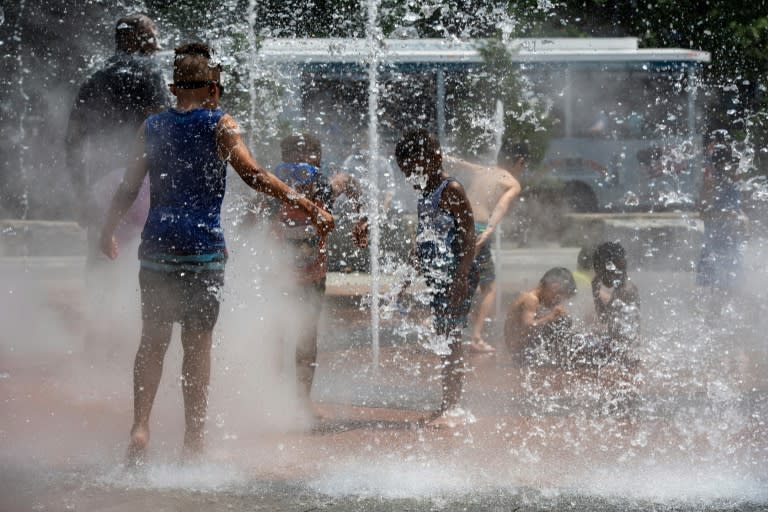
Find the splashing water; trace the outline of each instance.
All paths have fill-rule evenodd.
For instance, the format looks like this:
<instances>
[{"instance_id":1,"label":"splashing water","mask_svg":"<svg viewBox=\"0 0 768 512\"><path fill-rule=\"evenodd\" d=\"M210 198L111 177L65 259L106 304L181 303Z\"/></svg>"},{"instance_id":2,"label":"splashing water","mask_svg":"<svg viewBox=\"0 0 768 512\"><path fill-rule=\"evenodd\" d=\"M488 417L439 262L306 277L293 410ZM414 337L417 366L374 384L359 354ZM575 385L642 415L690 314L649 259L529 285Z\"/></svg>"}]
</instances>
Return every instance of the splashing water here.
<instances>
[{"instance_id":1,"label":"splashing water","mask_svg":"<svg viewBox=\"0 0 768 512\"><path fill-rule=\"evenodd\" d=\"M215 343L216 366L211 399L212 461L189 467L162 461L175 456L180 422L176 382L159 397L156 440L160 456L142 476L130 477L113 466L123 450L123 425L129 416L129 371L87 381L77 380L76 401L68 394L70 357L51 375L24 375L24 368L1 368L0 380L7 410L0 428L6 439L0 464L15 470L21 463L55 468L52 476L37 469L25 481L51 481L63 488L61 494L33 485L37 509L62 497L82 500L75 510L90 510L114 497L159 502L167 498L179 508L222 505L234 510L280 509L263 496L276 496L285 507L354 509L382 507L382 500L394 500L405 509L565 509L746 508L766 503L766 402L762 337L765 320L756 308L734 302L715 317L698 310L702 298L692 296L691 274L639 271L636 279L643 295L644 335L634 350L642 366L635 371L609 364L587 369L574 365L560 369L547 362L522 369L503 357L468 359L473 368L467 375L467 401L477 416L454 432L426 430L419 421L439 396L438 355L447 351L447 340L436 338L424 316L430 291L415 285L407 303L400 302L400 284L414 278L411 268L396 257L383 257L387 224L376 162L386 152L397 95L388 80L379 1L365 2L366 53L360 56L368 77L362 102L367 106L368 214L371 221L369 320L325 319L321 342L338 348L322 354L314 394L320 404L353 408L320 425L314 436L292 432L307 423L293 414L287 377L291 347L266 347L298 323L298 306L284 293L272 294L282 273L280 265L258 251L273 251L268 242L242 235L244 200L233 200L225 207L234 260L224 297L222 330ZM248 1L246 42L249 143L265 149L285 127L285 121L317 125L332 134L328 104L307 115L301 104L304 84L299 64L272 69L259 65L254 34L258 2ZM669 134L658 168L657 184L651 189L630 188L614 199L632 210L652 200L669 209L694 202L687 180L696 142ZM504 248L499 282L511 277L518 288L535 281L547 259L547 251L515 252ZM68 345L68 311L51 313L49 299L43 292L33 323L52 325L51 331L29 337L55 341L62 354L78 352ZM491 154L501 146L503 105L469 114L471 126L494 136ZM437 14L447 6L435 1L405 15L406 22ZM756 264L751 285L756 304L764 304L764 271ZM504 13L494 13L504 41L511 38L519 24ZM118 374L123 379L108 398L89 399L94 382L106 388ZM740 170L751 171L756 153L747 146L736 146ZM767 197L765 180L755 176L744 184L759 201ZM282 83L280 105L267 101L266 83ZM605 119L626 130L635 120L629 113L618 113ZM2 335L21 339L14 324L28 315L18 313ZM352 93L338 100L342 111L360 99ZM632 148L625 150L617 165L634 159ZM7 491L13 471L4 472L1 489ZM664 119L668 127L680 122L679 113ZM69 468L87 468L68 482ZM68 437L76 456L59 446ZM19 132L26 138L27 120L21 117ZM534 109L526 109L521 116L536 121ZM393 229L402 240L412 236L404 229ZM36 365L51 357L41 349ZM571 254L556 264L573 265ZM108 469L92 464L108 458ZM276 157L264 152L265 166ZM541 1L538 8L552 9L549 2ZM342 54L338 41L331 54ZM22 96L28 80L21 76ZM411 94L422 95L414 83ZM168 366L181 364L171 356Z\"/></svg>"}]
</instances>

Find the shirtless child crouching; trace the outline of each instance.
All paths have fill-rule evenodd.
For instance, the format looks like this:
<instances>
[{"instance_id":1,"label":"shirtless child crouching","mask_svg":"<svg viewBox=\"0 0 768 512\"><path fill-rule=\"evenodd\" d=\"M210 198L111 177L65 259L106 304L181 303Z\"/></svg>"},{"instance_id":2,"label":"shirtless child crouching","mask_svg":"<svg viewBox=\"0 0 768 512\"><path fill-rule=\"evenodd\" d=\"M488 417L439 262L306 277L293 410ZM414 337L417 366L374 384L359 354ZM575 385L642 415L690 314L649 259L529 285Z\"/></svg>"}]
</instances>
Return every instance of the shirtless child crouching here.
<instances>
[{"instance_id":1,"label":"shirtless child crouching","mask_svg":"<svg viewBox=\"0 0 768 512\"><path fill-rule=\"evenodd\" d=\"M564 267L555 267L545 273L537 286L521 293L516 296L508 311L504 331L505 340L513 358L520 363L537 361L541 356L551 360L556 359L571 329L571 322L564 302L575 294L576 286L572 273Z\"/></svg>"}]
</instances>

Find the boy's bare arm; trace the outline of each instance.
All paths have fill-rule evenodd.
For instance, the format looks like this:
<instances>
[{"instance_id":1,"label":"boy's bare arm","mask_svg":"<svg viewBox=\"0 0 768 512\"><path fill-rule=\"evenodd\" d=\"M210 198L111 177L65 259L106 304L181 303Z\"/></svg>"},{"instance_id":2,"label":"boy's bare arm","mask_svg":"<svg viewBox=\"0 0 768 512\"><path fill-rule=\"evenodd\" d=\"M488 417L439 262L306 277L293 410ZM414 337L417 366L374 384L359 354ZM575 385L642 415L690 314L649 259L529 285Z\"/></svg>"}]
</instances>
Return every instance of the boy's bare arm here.
<instances>
[{"instance_id":1,"label":"boy's bare arm","mask_svg":"<svg viewBox=\"0 0 768 512\"><path fill-rule=\"evenodd\" d=\"M442 159L443 167L447 174L452 175L463 172L479 172L486 171L495 167L496 166L486 166L470 162L448 155L443 155Z\"/></svg>"},{"instance_id":2,"label":"boy's bare arm","mask_svg":"<svg viewBox=\"0 0 768 512\"><path fill-rule=\"evenodd\" d=\"M490 216L485 230L477 238L475 245L478 249L488 241L495 230L507 214L511 205L519 196L521 192L521 186L518 180L512 176L505 173L505 174L499 181L499 185L505 190L495 205Z\"/></svg>"},{"instance_id":3,"label":"boy's bare arm","mask_svg":"<svg viewBox=\"0 0 768 512\"><path fill-rule=\"evenodd\" d=\"M331 177L330 182L334 198L344 194L352 201L357 212L361 210L363 201L362 200L363 195L360 183L349 174L345 172L338 172Z\"/></svg>"},{"instance_id":4,"label":"boy's bare arm","mask_svg":"<svg viewBox=\"0 0 768 512\"><path fill-rule=\"evenodd\" d=\"M115 259L118 254L118 247L114 237L114 233L120 220L134 202L139 192L147 172L144 138L145 124L143 123L139 130L136 141L134 155L122 181L112 199L100 236L100 250L111 259Z\"/></svg>"},{"instance_id":5,"label":"boy's bare arm","mask_svg":"<svg viewBox=\"0 0 768 512\"><path fill-rule=\"evenodd\" d=\"M619 291L618 298L627 304L632 304L639 307L640 303L639 291L633 282L627 281L621 287Z\"/></svg>"},{"instance_id":6,"label":"boy's bare arm","mask_svg":"<svg viewBox=\"0 0 768 512\"><path fill-rule=\"evenodd\" d=\"M521 298L520 303L520 325L526 335L530 334L534 330L549 323L566 314L565 310L562 306L558 305L554 307L546 313L542 314L538 314L539 310L540 302L536 295L530 292L525 292Z\"/></svg>"},{"instance_id":7,"label":"boy's bare arm","mask_svg":"<svg viewBox=\"0 0 768 512\"><path fill-rule=\"evenodd\" d=\"M519 317L520 321L520 326L523 331L527 335L529 331L533 329L539 325L541 319L537 319L537 314L539 306L539 301L535 295L529 292L522 293L518 307L520 313Z\"/></svg>"},{"instance_id":8,"label":"boy's bare arm","mask_svg":"<svg viewBox=\"0 0 768 512\"><path fill-rule=\"evenodd\" d=\"M356 213L361 214L364 202L363 199L362 189L359 182L349 174L344 172L339 172L332 176L330 181L334 199L343 194L348 197ZM358 219L352 229L352 235L354 243L360 247L366 247L368 243L368 223L367 216L363 214Z\"/></svg>"},{"instance_id":9,"label":"boy's bare arm","mask_svg":"<svg viewBox=\"0 0 768 512\"><path fill-rule=\"evenodd\" d=\"M458 236L460 244L459 263L453 285L451 289L451 299L452 305L457 306L463 301L469 292L467 288L467 280L474 257L475 237L474 220L471 205L462 185L455 181L451 181L445 189L440 199L440 207L450 212L457 222Z\"/></svg>"},{"instance_id":10,"label":"boy's bare arm","mask_svg":"<svg viewBox=\"0 0 768 512\"><path fill-rule=\"evenodd\" d=\"M255 160L242 140L239 127L234 119L230 115L225 115L219 120L217 135L217 144L220 157L228 161L243 180L254 189L272 196L286 204L294 205L303 210L309 216L321 235L328 234L334 227L334 220L330 213L317 206L311 201L288 186L278 179L271 173L261 167Z\"/></svg>"}]
</instances>

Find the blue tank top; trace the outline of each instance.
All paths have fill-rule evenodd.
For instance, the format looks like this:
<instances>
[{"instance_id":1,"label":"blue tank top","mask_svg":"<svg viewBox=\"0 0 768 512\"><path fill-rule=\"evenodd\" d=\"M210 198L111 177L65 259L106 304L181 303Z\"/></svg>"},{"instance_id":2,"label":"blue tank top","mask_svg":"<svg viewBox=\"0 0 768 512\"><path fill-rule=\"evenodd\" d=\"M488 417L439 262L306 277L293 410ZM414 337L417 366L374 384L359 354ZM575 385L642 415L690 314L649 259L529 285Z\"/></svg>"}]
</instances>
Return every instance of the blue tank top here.
<instances>
[{"instance_id":1,"label":"blue tank top","mask_svg":"<svg viewBox=\"0 0 768 512\"><path fill-rule=\"evenodd\" d=\"M459 251L458 226L455 217L448 212L440 208L439 204L443 192L446 187L453 179L448 177L440 183L437 188L430 193L420 195L418 202L418 221L416 241L417 247L417 254L422 270L428 273L443 270L451 272L458 263L457 255Z\"/></svg>"},{"instance_id":2,"label":"blue tank top","mask_svg":"<svg viewBox=\"0 0 768 512\"><path fill-rule=\"evenodd\" d=\"M221 224L221 208L226 186L226 162L218 157L216 138L216 126L223 115L223 111L200 108L184 112L172 109L149 117L146 122L145 141L146 155L150 184L150 210L143 230L139 256L141 260L158 261L169 261L167 256L202 256L225 253L224 233Z\"/></svg>"}]
</instances>

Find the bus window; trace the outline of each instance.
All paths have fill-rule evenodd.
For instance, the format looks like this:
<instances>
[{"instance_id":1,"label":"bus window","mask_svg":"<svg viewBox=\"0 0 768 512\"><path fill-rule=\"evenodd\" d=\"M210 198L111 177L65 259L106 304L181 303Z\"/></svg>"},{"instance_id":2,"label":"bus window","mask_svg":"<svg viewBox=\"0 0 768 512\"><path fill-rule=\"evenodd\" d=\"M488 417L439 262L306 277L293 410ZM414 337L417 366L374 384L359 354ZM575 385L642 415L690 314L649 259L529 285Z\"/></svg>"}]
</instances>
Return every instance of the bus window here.
<instances>
[{"instance_id":1,"label":"bus window","mask_svg":"<svg viewBox=\"0 0 768 512\"><path fill-rule=\"evenodd\" d=\"M687 131L688 110L685 73L681 70L657 70L653 71L628 69L616 70L594 68L590 69L573 69L571 73L570 88L573 135L577 137L620 140L625 139L651 139L663 137L684 135Z\"/></svg>"}]
</instances>

